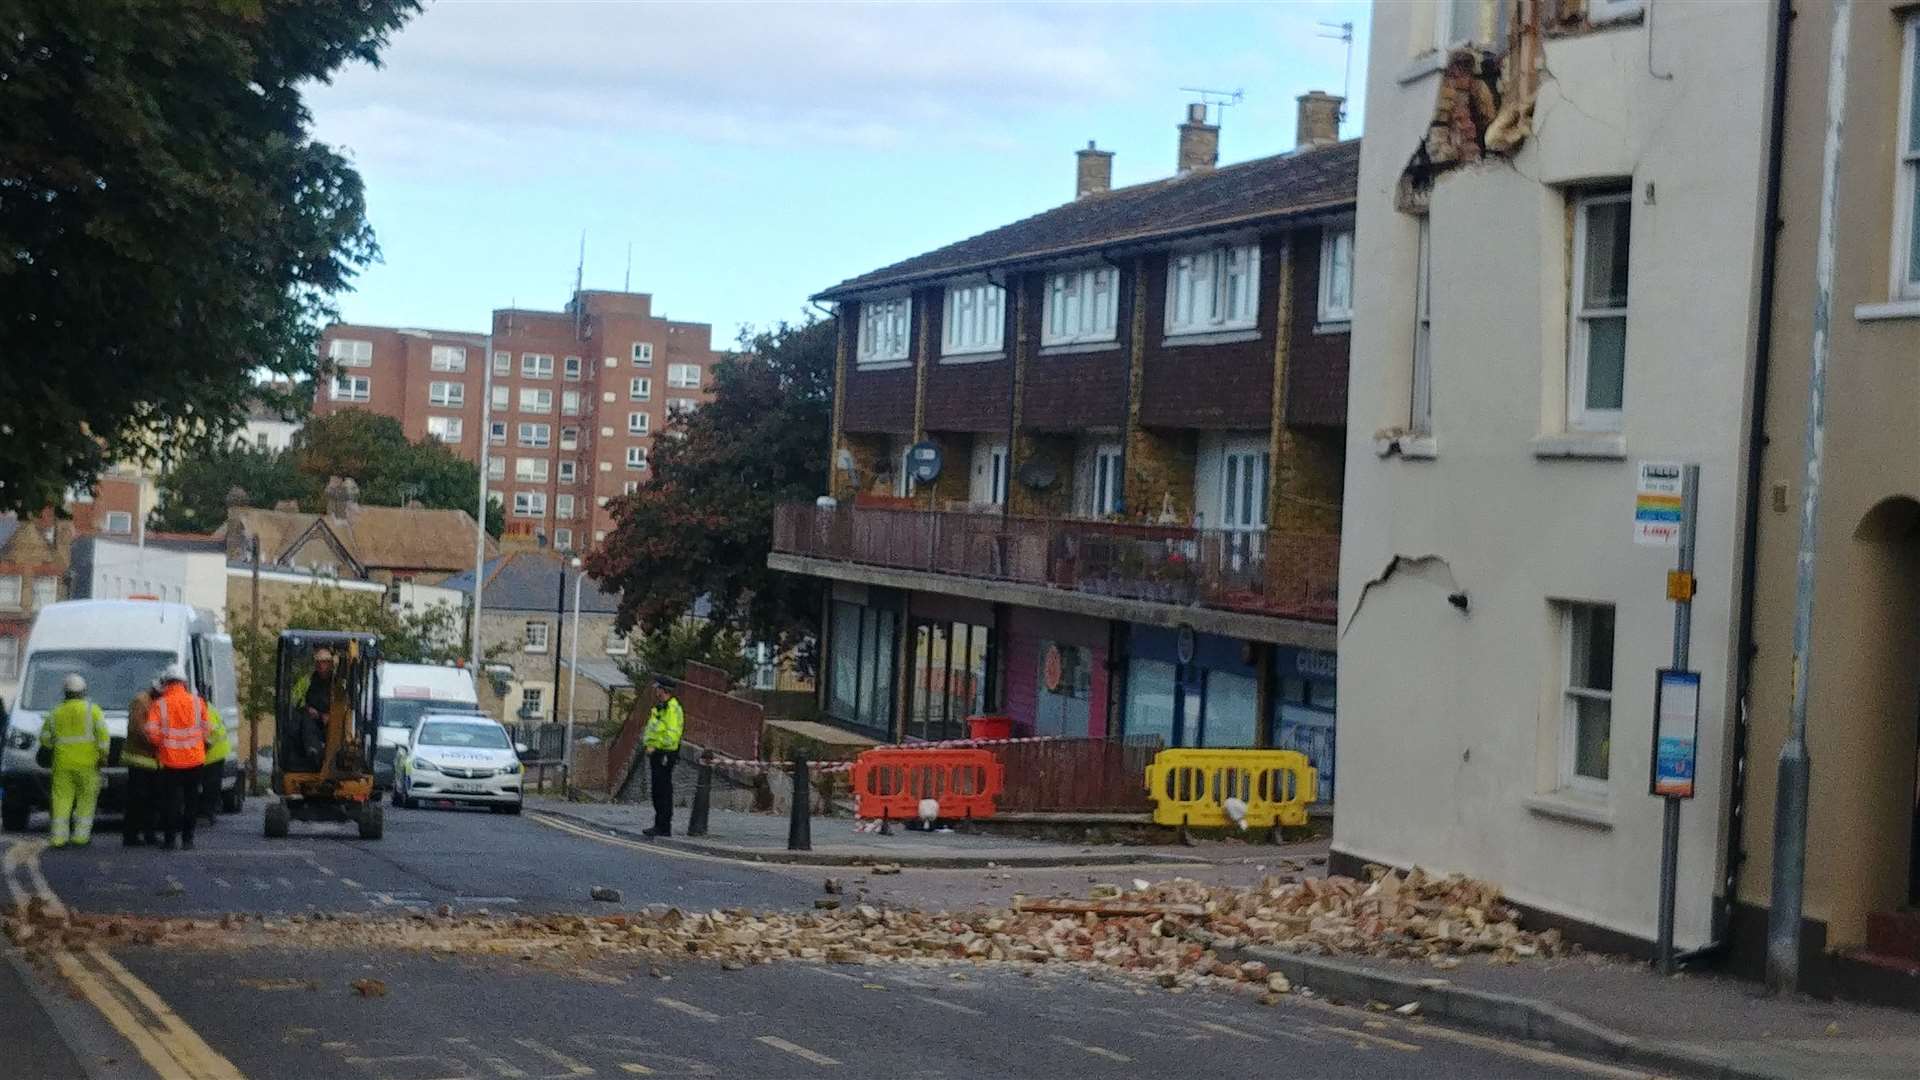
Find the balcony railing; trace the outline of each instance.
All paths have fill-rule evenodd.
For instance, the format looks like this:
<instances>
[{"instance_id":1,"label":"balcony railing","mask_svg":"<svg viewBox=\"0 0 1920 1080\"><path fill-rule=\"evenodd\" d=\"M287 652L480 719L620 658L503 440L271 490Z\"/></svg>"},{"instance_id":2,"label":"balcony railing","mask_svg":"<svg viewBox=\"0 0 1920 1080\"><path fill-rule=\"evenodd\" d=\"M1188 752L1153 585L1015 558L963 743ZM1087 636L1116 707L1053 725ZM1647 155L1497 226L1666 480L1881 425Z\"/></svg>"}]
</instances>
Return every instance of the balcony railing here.
<instances>
[{"instance_id":1,"label":"balcony railing","mask_svg":"<svg viewBox=\"0 0 1920 1080\"><path fill-rule=\"evenodd\" d=\"M1028 584L1124 598L1329 622L1336 618L1339 540L1332 536L1261 531L1242 531L1072 519L1012 517L993 512L788 504L776 509L774 550L800 556Z\"/></svg>"}]
</instances>

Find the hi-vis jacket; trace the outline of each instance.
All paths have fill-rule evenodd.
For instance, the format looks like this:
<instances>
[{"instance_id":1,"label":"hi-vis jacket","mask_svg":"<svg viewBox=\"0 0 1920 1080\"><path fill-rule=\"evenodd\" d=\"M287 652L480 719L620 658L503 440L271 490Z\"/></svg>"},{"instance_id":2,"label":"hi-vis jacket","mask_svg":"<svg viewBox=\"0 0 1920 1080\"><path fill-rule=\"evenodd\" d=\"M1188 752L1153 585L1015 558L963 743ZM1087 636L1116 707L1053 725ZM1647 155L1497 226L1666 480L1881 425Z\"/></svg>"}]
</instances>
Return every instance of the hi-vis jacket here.
<instances>
[{"instance_id":1,"label":"hi-vis jacket","mask_svg":"<svg viewBox=\"0 0 1920 1080\"><path fill-rule=\"evenodd\" d=\"M651 712L643 734L643 745L646 750L677 751L681 743L684 727L684 711L677 698L670 698L664 705L656 705Z\"/></svg>"},{"instance_id":2,"label":"hi-vis jacket","mask_svg":"<svg viewBox=\"0 0 1920 1080\"><path fill-rule=\"evenodd\" d=\"M105 762L109 752L110 738L101 709L84 698L65 699L46 716L40 736L42 744L52 746L52 769L57 770L74 770L93 771Z\"/></svg>"},{"instance_id":3,"label":"hi-vis jacket","mask_svg":"<svg viewBox=\"0 0 1920 1080\"><path fill-rule=\"evenodd\" d=\"M168 769L197 768L205 763L210 731L206 702L180 682L168 684L151 706L145 725L145 731L161 767Z\"/></svg>"}]
</instances>

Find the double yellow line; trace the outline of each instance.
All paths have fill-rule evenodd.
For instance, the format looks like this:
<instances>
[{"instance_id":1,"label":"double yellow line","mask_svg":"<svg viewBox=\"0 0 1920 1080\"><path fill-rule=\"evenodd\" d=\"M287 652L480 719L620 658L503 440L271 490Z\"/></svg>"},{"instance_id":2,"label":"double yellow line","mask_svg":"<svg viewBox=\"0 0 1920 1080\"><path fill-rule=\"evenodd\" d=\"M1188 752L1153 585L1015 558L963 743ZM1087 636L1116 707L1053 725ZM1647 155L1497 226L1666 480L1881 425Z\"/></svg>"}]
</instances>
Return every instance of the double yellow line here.
<instances>
[{"instance_id":1,"label":"double yellow line","mask_svg":"<svg viewBox=\"0 0 1920 1080\"><path fill-rule=\"evenodd\" d=\"M133 1045L142 1058L162 1080L242 1080L242 1074L180 1018L157 993L98 945L75 948L60 946L51 953L57 969L108 1022ZM39 864L45 842L14 840L0 858L0 870L16 908L24 915L33 899L40 900L47 914L62 919L68 910L51 888Z\"/></svg>"}]
</instances>

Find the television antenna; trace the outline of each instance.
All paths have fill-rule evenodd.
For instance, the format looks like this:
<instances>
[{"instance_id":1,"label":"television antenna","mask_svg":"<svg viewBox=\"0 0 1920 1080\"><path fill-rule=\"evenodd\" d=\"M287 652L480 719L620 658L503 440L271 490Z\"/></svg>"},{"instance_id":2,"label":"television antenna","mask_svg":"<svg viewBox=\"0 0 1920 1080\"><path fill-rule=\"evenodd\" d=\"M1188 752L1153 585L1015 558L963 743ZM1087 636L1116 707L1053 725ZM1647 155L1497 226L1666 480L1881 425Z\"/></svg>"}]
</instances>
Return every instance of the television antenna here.
<instances>
[{"instance_id":1,"label":"television antenna","mask_svg":"<svg viewBox=\"0 0 1920 1080\"><path fill-rule=\"evenodd\" d=\"M1321 31L1317 36L1324 39L1342 41L1345 47L1345 57L1343 74L1341 119L1345 120L1345 103L1350 97L1350 82L1355 24L1351 21L1333 23L1324 21L1317 23Z\"/></svg>"},{"instance_id":2,"label":"television antenna","mask_svg":"<svg viewBox=\"0 0 1920 1080\"><path fill-rule=\"evenodd\" d=\"M1225 108L1243 103L1244 92L1241 88L1229 91L1192 87L1178 87L1181 92L1197 95L1200 102L1212 110L1212 122L1218 125L1221 120L1220 114Z\"/></svg>"}]
</instances>

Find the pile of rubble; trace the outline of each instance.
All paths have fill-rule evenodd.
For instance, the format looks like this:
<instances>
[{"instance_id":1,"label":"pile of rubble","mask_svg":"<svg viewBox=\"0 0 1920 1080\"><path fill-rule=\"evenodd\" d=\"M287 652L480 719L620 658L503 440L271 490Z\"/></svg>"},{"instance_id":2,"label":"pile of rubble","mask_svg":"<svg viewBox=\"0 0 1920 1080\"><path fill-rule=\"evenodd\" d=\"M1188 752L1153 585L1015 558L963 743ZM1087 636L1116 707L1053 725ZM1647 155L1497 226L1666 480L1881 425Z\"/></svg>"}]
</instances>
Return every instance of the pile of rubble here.
<instances>
[{"instance_id":1,"label":"pile of rubble","mask_svg":"<svg viewBox=\"0 0 1920 1080\"><path fill-rule=\"evenodd\" d=\"M457 915L448 907L409 915L222 916L218 920L51 914L37 906L5 920L7 937L27 949L98 944L156 944L215 948L282 945L494 956L573 967L595 958L702 959L732 970L782 960L861 964L873 962L1071 964L1126 970L1173 988L1206 979L1237 983L1264 992L1286 992L1286 980L1257 962L1230 964L1218 958L1215 945L1258 944L1305 952L1424 958L1445 966L1465 954L1482 953L1507 961L1562 952L1557 932L1525 932L1494 886L1462 877L1434 878L1415 870L1405 876L1388 871L1367 882L1338 877L1290 882L1270 877L1253 889L1204 885L1190 880L1094 887L1092 899L1016 899L1010 910L955 914L885 909L866 903L806 913L688 912L659 905L631 914Z\"/></svg>"}]
</instances>

